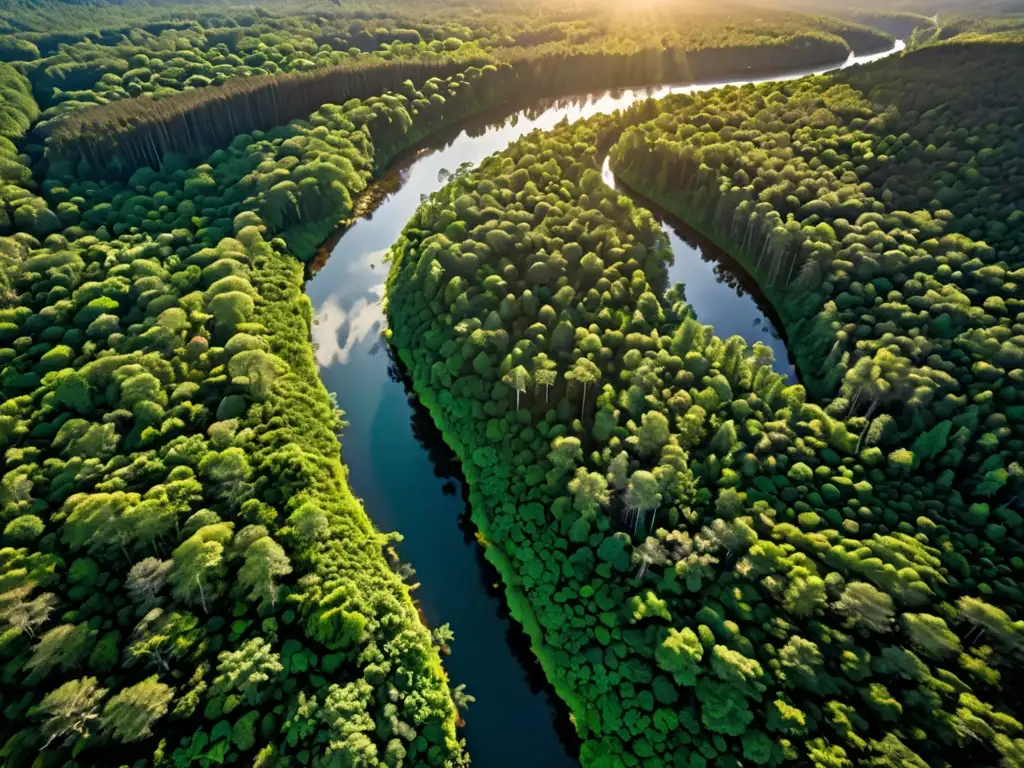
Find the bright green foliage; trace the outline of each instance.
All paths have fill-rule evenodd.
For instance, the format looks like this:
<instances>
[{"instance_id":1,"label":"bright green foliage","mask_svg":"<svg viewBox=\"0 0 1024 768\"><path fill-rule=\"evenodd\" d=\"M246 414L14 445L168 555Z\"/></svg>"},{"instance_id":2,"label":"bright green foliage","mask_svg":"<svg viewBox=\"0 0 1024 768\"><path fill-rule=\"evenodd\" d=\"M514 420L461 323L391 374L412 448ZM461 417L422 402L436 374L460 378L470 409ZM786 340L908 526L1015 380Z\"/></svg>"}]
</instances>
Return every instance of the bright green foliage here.
<instances>
[{"instance_id":1,"label":"bright green foliage","mask_svg":"<svg viewBox=\"0 0 1024 768\"><path fill-rule=\"evenodd\" d=\"M172 553L173 568L170 575L170 579L175 598L184 602L199 602L204 612L209 614L207 594L213 595L213 591L224 574L224 557L225 545L230 542L232 532L230 524L220 524L203 526Z\"/></svg>"},{"instance_id":2,"label":"bright green foliage","mask_svg":"<svg viewBox=\"0 0 1024 768\"><path fill-rule=\"evenodd\" d=\"M292 569L289 559L283 548L268 536L263 536L252 543L245 549L245 562L240 569L238 577L240 584L250 589L249 597L260 602L270 601L272 607L276 607L278 588L275 582L276 578L290 574Z\"/></svg>"},{"instance_id":3,"label":"bright green foliage","mask_svg":"<svg viewBox=\"0 0 1024 768\"><path fill-rule=\"evenodd\" d=\"M121 742L132 742L141 740L151 734L153 724L166 714L174 693L173 689L159 681L155 675L133 686L123 689L107 701L100 722L101 729L110 733L112 737Z\"/></svg>"},{"instance_id":4,"label":"bright green foliage","mask_svg":"<svg viewBox=\"0 0 1024 768\"><path fill-rule=\"evenodd\" d=\"M1020 610L1016 458L1024 446L1024 413L1017 404L1018 301L1012 277L1021 253L1011 218L1020 193L1003 182L1021 175L1008 130L1021 120L1020 91L991 83L969 56L1019 72L1019 43L927 49L851 73L679 96L523 138L426 200L394 248L387 291L391 339L422 398L467 466L475 523L507 559L506 581L522 591L537 617L536 645L555 650L557 683L569 690L586 764L853 765L1011 763L1019 732L1011 715L997 723L961 701L967 691L992 712L1017 709L1005 681L1018 678ZM600 183L598 148L616 143L610 157L616 171L731 247L777 303L812 395L773 372L764 354L736 339L718 340L664 294L665 242L646 212ZM645 697L679 703L691 724L655 741L621 723L645 722ZM499 380L520 364L535 374L552 364L563 374L514 405ZM440 345L462 351L463 369L436 375ZM986 92L1007 120L993 123L970 91ZM967 67L971 86L947 78L938 63ZM522 510L537 499L552 511L544 525ZM542 469L546 484L523 484L525 466ZM538 557L557 566L542 572L529 564Z\"/></svg>"},{"instance_id":5,"label":"bright green foliage","mask_svg":"<svg viewBox=\"0 0 1024 768\"><path fill-rule=\"evenodd\" d=\"M223 652L218 656L217 673L210 690L216 694L236 693L252 705L258 704L266 695L268 684L285 668L281 665L279 654L273 652L267 641L260 638L254 638L243 645L235 652Z\"/></svg>"},{"instance_id":6,"label":"bright green foliage","mask_svg":"<svg viewBox=\"0 0 1024 768\"><path fill-rule=\"evenodd\" d=\"M88 677L70 681L60 686L45 696L39 706L39 714L45 719L40 734L45 737L44 749L53 743L76 743L81 737L86 737L95 726L95 722L99 716L99 706L108 691L98 686L95 678Z\"/></svg>"},{"instance_id":7,"label":"bright green foliage","mask_svg":"<svg viewBox=\"0 0 1024 768\"><path fill-rule=\"evenodd\" d=\"M13 6L0 24L0 91L0 661L0 761L7 765L158 764L465 766L455 729L455 704L469 698L448 684L429 634L344 478L336 435L340 418L316 377L301 267L389 159L436 128L515 95L834 61L854 47L884 47L886 36L851 23L786 14L625 15L620 23L559 8L486 13L434 8L400 18L321 10L36 3ZM678 137L699 125L703 178L738 160L728 142L756 142L754 162L730 179L756 188L738 224L773 270L765 284L798 278L822 302L799 304L817 394L847 399L823 412L774 374L762 351L711 338L686 310L662 300L666 244L650 216L600 185L597 161L623 127L607 121L524 142L428 204L413 238L436 239L405 266L416 314L394 324L397 340L414 323L440 323L461 347L438 368L424 350L402 349L422 395L428 384L480 409L440 421L464 448L478 525L509 562L506 578L537 611L538 647L551 649L560 691L570 691L586 763L614 765L776 764L801 758L905 765L974 749L978 733L1011 765L1021 729L991 691L1013 689L1020 631L1013 581L1020 472L1012 385L1016 359L1013 192L1017 166L1001 132L1014 112L971 124L971 137L945 127L970 110L929 103L881 119L841 87L825 98L766 103L763 121L738 128L697 104ZM875 191L913 214L861 220ZM816 172L792 177L769 154L793 148ZM793 254L794 225L764 209L777 204L815 234ZM662 164L661 181L688 178L681 164ZM897 158L904 175L880 173L882 155ZM649 104L625 119L636 125L657 116Z\"/></svg>"},{"instance_id":8,"label":"bright green foliage","mask_svg":"<svg viewBox=\"0 0 1024 768\"><path fill-rule=\"evenodd\" d=\"M655 656L659 667L673 675L678 684L691 687L695 685L700 670L699 663L703 657L704 650L699 640L692 630L687 627L681 630L670 629L662 642L656 647Z\"/></svg>"},{"instance_id":9,"label":"bright green foliage","mask_svg":"<svg viewBox=\"0 0 1024 768\"><path fill-rule=\"evenodd\" d=\"M37 198L25 156L3 137L0 148L0 473L0 647L6 678L0 690L0 763L26 767L37 757L53 764L106 765L111 742L132 742L132 762L238 761L233 752L269 748L284 760L327 752L326 728L288 737L273 724L301 692L324 699L332 683L367 679L374 695L359 700L371 722L389 722L393 732L367 730L362 754L384 758L398 732L407 764L463 766L466 755L455 734L456 710L437 653L401 578L390 569L375 532L345 483L337 437L340 417L317 377L302 296L303 269L275 236L283 234L306 259L351 207L376 168L445 119L455 119L496 100L500 69L457 66L448 61L451 77L418 86L448 97L444 110L410 82L401 92L296 111L307 120L274 129L264 140L245 134L195 168L175 156L122 180L117 153L60 161L48 147L48 171ZM200 50L184 43L206 35L193 28L180 36L142 32L123 43L137 69L166 58L176 64L147 80L141 71L116 82L117 61L95 56L111 41L73 46L30 72L39 96L55 86L49 117L81 106L90 85L97 101L121 99L131 114L142 114L125 96L174 85L200 91L203 83L173 70L202 69ZM28 122L39 116L28 83L1 66L3 110L21 100ZM304 54L281 52L266 59L334 60L310 40ZM104 692L59 687L71 677L101 681ZM399 49L373 58L394 73L394 61L423 53ZM120 160L148 158L152 148L125 145ZM169 722L187 741L160 741ZM253 671L231 653L253 649ZM272 45L258 35L240 48ZM241 726L246 701L260 702ZM171 44L152 57L139 48ZM219 47L212 59L238 55ZM318 665L333 656L330 675ZM293 183L278 194L283 175Z\"/></svg>"}]
</instances>

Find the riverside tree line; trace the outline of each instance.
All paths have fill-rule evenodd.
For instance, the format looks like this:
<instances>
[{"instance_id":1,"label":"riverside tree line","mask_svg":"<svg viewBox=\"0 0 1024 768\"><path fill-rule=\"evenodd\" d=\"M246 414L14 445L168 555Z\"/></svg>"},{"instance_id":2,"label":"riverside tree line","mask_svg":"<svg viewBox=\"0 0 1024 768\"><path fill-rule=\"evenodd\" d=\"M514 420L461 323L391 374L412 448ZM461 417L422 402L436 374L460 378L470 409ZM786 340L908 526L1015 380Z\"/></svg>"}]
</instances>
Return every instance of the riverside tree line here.
<instances>
[{"instance_id":1,"label":"riverside tree line","mask_svg":"<svg viewBox=\"0 0 1024 768\"><path fill-rule=\"evenodd\" d=\"M303 264L334 225L352 215L354 200L390 158L429 132L506 99L517 72L501 56L535 67L527 47L559 66L558 47L591 58L601 37L630 57L629 78L662 77L661 49L705 50L740 42L746 50L848 52L853 37L881 45L886 37L845 23L779 13L739 30L735 17L712 12L694 33L679 15L664 40L645 46L651 24L610 24L573 9L565 19L521 11L475 19L457 9L394 19L342 9L313 18L252 8L212 11L164 6L53 6L41 2L0 19L0 136L0 638L0 754L5 765L107 765L112 753L125 765L461 766L469 759L454 727L466 696L448 681L438 653L451 633L421 625L388 536L376 531L347 486L338 444L341 416L317 377L309 340L310 308L302 293ZM546 155L532 184L570 205L550 218L568 249L528 275L533 297L481 314L481 338L501 344L500 323L534 314L558 341L547 356L480 357L466 381L482 404L461 397L454 407L487 416L487 439L553 458L528 476L542 495L523 506L529 529L508 509L494 523L492 557L509 552L504 571L523 582L508 595L519 609L548 594L544 563L529 554L572 548L572 580L597 572L592 616L563 591L539 621L546 627L567 621L576 637L539 654L549 674L591 734L583 760L651 760L691 738L693 760L729 760L738 747L701 737L703 712L682 703L692 639L679 627L668 643L645 617L664 616L663 552L683 553L677 584L698 597L713 557L731 558L708 542L733 531L669 538L711 503L701 492L737 472L730 429L718 429L728 406L736 436L766 460L798 439L828 460L829 475L807 458L788 481L832 501L833 488L865 494L864 463L835 461L812 441L826 432L842 447L859 438L864 410L841 432L842 414L800 409L809 434L783 424L801 397L772 374L763 348L747 354L732 341L721 378L689 354L719 365L718 342L689 318L679 290L663 292L664 242L650 218L609 198L599 216L586 207L603 196L586 143L607 147L622 130L613 120ZM623 408L645 409L663 373L647 366L648 338L676 324L706 423L694 411L677 450L656 415L630 425ZM929 546L905 543L865 495L864 529L885 537L871 552L908 560L899 577L918 590L934 584ZM129 114L158 148L118 142L83 151L45 139L71 125L118 125ZM607 395L620 363L603 355L605 324L626 312L621 344L640 347L620 364L643 369L623 406ZM483 245L513 256L531 241L538 206L484 236ZM738 693L719 676L700 686L729 723L731 708L754 710L756 683ZM489 251L451 251L467 285L450 290L459 307L473 280L487 276ZM585 428L598 421L623 446L609 461L604 485ZM775 512L805 550L819 502L809 494L806 508ZM1012 631L984 600L972 613L995 655ZM725 590L700 621L714 632L733 633L732 605L747 595ZM744 753L771 760L814 739L770 745L755 725L740 743ZM488 495L514 470L502 453L478 452ZM466 206L465 222L501 213L510 201L490 189ZM899 464L891 429L874 418L863 444ZM592 689L563 672L578 650L594 661L603 649ZM595 318L583 338L559 316L576 308L578 286ZM747 420L723 384L760 393ZM999 674L997 660L957 648L981 676ZM543 398L555 415L509 436ZM619 599L627 600L639 633L622 634ZM706 653L738 668L748 663L714 643ZM383 94L359 89L365 72L378 73ZM650 679L633 654L662 659ZM621 586L626 573L648 587L634 596ZM180 128L200 114L220 122L188 131ZM559 91L576 81L540 78L537 86ZM832 579L825 603L841 601L845 586ZM872 585L888 593L891 576L884 566ZM302 85L342 82L309 98ZM765 426L754 443L745 427L759 418ZM713 447L702 449L707 424L716 426ZM786 574L804 560L786 549ZM499 260L501 281L520 282ZM493 381L490 406L476 391ZM996 508L986 523L1011 525ZM542 284L558 288L540 304ZM225 118L224 102L244 106Z\"/></svg>"},{"instance_id":2,"label":"riverside tree line","mask_svg":"<svg viewBox=\"0 0 1024 768\"><path fill-rule=\"evenodd\" d=\"M467 474L474 517L550 680L572 711L586 765L1018 765L1024 741L1017 691L1024 635L1019 496L1023 485L1016 272L1020 255L1019 153L1015 150L1024 104L1010 82L1021 61L1019 40L973 36L854 71L784 84L725 89L641 104L626 112L529 135L458 178L424 203L393 250L387 296L391 341ZM667 243L648 213L600 183L601 150L618 137L611 165L630 185L696 225L738 256L778 305L810 391L774 372L769 348L719 337L693 317L678 287L665 287Z\"/></svg>"}]
</instances>

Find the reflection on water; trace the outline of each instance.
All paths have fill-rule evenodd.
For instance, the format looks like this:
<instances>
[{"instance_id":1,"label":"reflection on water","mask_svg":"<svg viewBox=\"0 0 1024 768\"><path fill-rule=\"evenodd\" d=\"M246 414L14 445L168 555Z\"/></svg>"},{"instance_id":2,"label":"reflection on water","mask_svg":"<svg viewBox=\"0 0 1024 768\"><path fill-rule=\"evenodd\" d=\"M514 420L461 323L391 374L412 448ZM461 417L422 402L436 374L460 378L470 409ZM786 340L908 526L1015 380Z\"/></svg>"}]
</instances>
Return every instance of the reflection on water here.
<instances>
[{"instance_id":1,"label":"reflection on water","mask_svg":"<svg viewBox=\"0 0 1024 768\"><path fill-rule=\"evenodd\" d=\"M380 335L385 323L380 304L387 267L381 261L424 196L440 188L439 172L478 162L534 129L548 130L564 119L572 120L625 107L638 99L712 87L716 84L631 89L543 102L509 113L485 116L432 138L430 144L401 157L371 192L378 207L335 238L330 258L319 260L305 290L315 309L316 323L311 331L325 388L336 393L348 424L342 441L350 484L379 530L400 530L405 539L396 549L416 570L420 588L413 594L432 625L449 622L456 638L445 666L453 685L465 682L476 701L465 716L464 735L475 765L491 768L567 768L577 765L578 744L565 712L548 686L520 628L509 618L496 573L485 561L470 521L458 463L441 439L429 415L411 397ZM685 281L687 297L704 323L715 323L718 333L771 336L771 326L735 274L715 267L713 252L684 245L683 235L672 241L677 260L670 278ZM709 315L727 296L752 303L747 307ZM773 344L781 371L784 348L776 338ZM728 322L747 323L743 330L729 330Z\"/></svg>"},{"instance_id":2,"label":"reflection on water","mask_svg":"<svg viewBox=\"0 0 1024 768\"><path fill-rule=\"evenodd\" d=\"M348 363L353 349L358 345L379 336L385 325L385 318L381 304L386 284L382 282L369 289L370 296L357 299L348 311L340 306L341 297L334 293L326 299L316 313L312 335L313 342L316 346L316 359L319 366L326 367L335 363L342 364Z\"/></svg>"},{"instance_id":3,"label":"reflection on water","mask_svg":"<svg viewBox=\"0 0 1024 768\"><path fill-rule=\"evenodd\" d=\"M750 345L759 342L771 348L775 359L774 369L786 375L793 384L797 381L797 373L782 332L782 325L769 301L764 297L753 278L723 250L677 217L638 195L617 181L606 158L602 167L602 180L609 186L631 198L636 205L650 210L669 238L672 251L672 263L668 270L668 284L683 283L686 298L699 321L714 327L716 335L724 339L738 334Z\"/></svg>"},{"instance_id":4,"label":"reflection on water","mask_svg":"<svg viewBox=\"0 0 1024 768\"><path fill-rule=\"evenodd\" d=\"M669 285L679 282L684 285L686 298L699 321L714 327L716 335L724 339L738 334L750 345L759 342L771 348L775 359L774 368L795 383L797 375L777 314L750 275L722 249L678 218L637 194L617 181L606 158L602 168L602 181L634 200L634 204L649 209L668 236L671 245L673 261L668 270Z\"/></svg>"},{"instance_id":5,"label":"reflection on water","mask_svg":"<svg viewBox=\"0 0 1024 768\"><path fill-rule=\"evenodd\" d=\"M686 287L686 297L699 320L714 327L716 335L724 339L737 335L745 339L750 346L758 342L769 347L774 355L774 370L786 375L792 384L797 382L796 370L781 330L782 326L773 308L750 277L723 251L684 223L648 204L664 228L672 245L674 262L669 271L670 282L683 282Z\"/></svg>"}]
</instances>

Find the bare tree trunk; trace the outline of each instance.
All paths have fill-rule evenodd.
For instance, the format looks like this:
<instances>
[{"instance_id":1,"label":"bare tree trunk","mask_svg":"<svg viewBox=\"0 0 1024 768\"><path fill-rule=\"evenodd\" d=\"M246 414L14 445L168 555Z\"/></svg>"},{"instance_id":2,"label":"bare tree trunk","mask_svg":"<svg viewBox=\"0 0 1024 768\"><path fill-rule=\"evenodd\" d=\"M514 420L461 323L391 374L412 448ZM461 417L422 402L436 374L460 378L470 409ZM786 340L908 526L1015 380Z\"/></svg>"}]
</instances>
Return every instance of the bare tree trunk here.
<instances>
[{"instance_id":1,"label":"bare tree trunk","mask_svg":"<svg viewBox=\"0 0 1024 768\"><path fill-rule=\"evenodd\" d=\"M876 409L880 402L880 396L876 396L872 402L865 417L870 423L870 421Z\"/></svg>"},{"instance_id":2,"label":"bare tree trunk","mask_svg":"<svg viewBox=\"0 0 1024 768\"><path fill-rule=\"evenodd\" d=\"M205 600L205 596L201 580L198 573L195 578L200 591L201 603L203 609L205 614L209 614Z\"/></svg>"},{"instance_id":3,"label":"bare tree trunk","mask_svg":"<svg viewBox=\"0 0 1024 768\"><path fill-rule=\"evenodd\" d=\"M794 252L789 271L787 275L786 282L785 284L788 286L792 278L792 274L797 262L798 254Z\"/></svg>"},{"instance_id":4,"label":"bare tree trunk","mask_svg":"<svg viewBox=\"0 0 1024 768\"><path fill-rule=\"evenodd\" d=\"M847 414L847 418L852 416L859 401L859 399L863 390L863 386L856 391L852 400Z\"/></svg>"},{"instance_id":5,"label":"bare tree trunk","mask_svg":"<svg viewBox=\"0 0 1024 768\"><path fill-rule=\"evenodd\" d=\"M859 454L860 453L862 444L867 432L870 427L870 420L868 420L863 429L860 435L855 452Z\"/></svg>"}]
</instances>

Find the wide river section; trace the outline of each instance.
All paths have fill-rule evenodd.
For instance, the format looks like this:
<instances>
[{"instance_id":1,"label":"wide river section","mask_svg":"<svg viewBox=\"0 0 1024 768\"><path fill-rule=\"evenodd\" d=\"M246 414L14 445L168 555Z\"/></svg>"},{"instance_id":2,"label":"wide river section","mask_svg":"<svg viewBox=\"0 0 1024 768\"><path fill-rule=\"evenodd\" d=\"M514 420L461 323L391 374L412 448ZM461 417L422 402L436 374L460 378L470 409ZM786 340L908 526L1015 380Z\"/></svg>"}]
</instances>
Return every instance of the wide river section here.
<instances>
[{"instance_id":1,"label":"wide river section","mask_svg":"<svg viewBox=\"0 0 1024 768\"><path fill-rule=\"evenodd\" d=\"M441 187L446 173L465 163L476 164L530 131L626 107L637 100L749 82L793 79L813 72L784 72L769 78L609 91L538 103L512 114L472 121L457 133L451 131L395 164L377 184L380 204L342 233L326 263L305 287L317 317L312 332L321 378L347 416L342 450L352 488L379 530L402 532L401 557L415 568L419 587L414 593L430 626L448 623L454 632L453 654L444 661L453 685L464 683L476 700L465 714L464 734L475 765L485 768L559 768L577 765L578 745L565 712L549 688L519 626L509 618L496 573L483 558L469 522L459 467L424 410L414 403L381 335L385 320L380 306L387 270L383 258L424 196ZM686 283L686 296L702 322L714 325L719 336L739 335L774 347L778 370L793 374L785 345L750 281L680 223L662 217L675 254L670 279ZM900 41L891 51L851 59L831 69L863 63L904 49Z\"/></svg>"}]
</instances>

